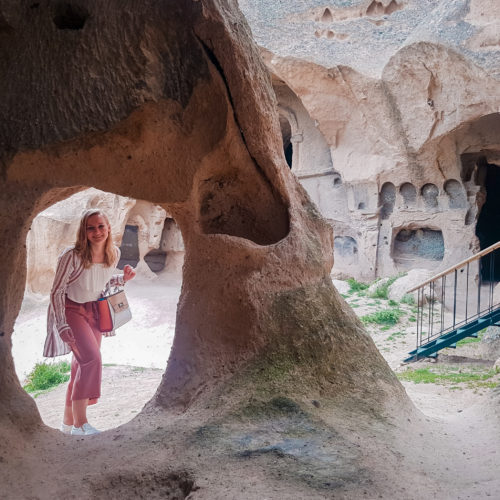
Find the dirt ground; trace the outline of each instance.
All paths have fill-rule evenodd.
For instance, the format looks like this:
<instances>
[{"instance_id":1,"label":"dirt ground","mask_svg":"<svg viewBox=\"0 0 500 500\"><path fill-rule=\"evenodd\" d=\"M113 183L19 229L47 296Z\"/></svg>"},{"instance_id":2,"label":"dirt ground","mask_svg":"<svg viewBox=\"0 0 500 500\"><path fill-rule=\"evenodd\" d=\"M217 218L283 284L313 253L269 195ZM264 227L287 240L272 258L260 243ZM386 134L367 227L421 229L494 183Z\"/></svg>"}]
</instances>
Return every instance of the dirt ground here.
<instances>
[{"instance_id":1,"label":"dirt ground","mask_svg":"<svg viewBox=\"0 0 500 500\"><path fill-rule=\"evenodd\" d=\"M221 470L228 477L241 476L241 485L221 479L221 488L226 492L216 498L421 498L500 498L500 420L500 390L473 384L451 384L417 383L402 381L407 393L432 429L427 436L413 428L407 436L402 435L401 440L409 439L408 454L403 458L406 464L413 463L418 475L403 470L396 471L391 457L384 466L384 451L366 434L364 467L387 475L387 489L376 495L369 479L358 478L359 470L351 472L348 463L344 472L335 465L335 456L351 456L358 445L334 438L335 448L328 451L327 442L333 438L323 430L316 430L311 439L301 439L310 459L314 455L315 473L321 474L322 467L333 467L340 476L345 475L347 484L352 483L353 473L360 481L355 490L346 486L345 491L337 489L334 496L320 491L312 481L306 483L316 488L314 496L306 487L295 491L285 488L282 482L260 477L258 465L264 458L283 421L277 420L269 430L245 427L231 430L231 446L237 448L251 436L257 454L252 464L226 461L225 455L217 458L218 449L211 449L213 462L208 469ZM115 429L113 440L121 438L119 426L133 419L154 394L163 373L161 363L166 363L166 354L171 338L155 337L155 329L171 332L175 319L175 308L179 287L173 286L162 293L160 284L147 298L139 282L130 295L133 304L133 295L140 296L135 306L136 314L144 321L151 316L151 326L140 332L135 332L159 359L140 367L145 354L135 353L136 345L128 346L125 335L114 344L112 364L104 357L102 396L100 402L89 409L89 421L101 430ZM446 353L437 364L423 361L407 366L401 361L415 344L414 305L398 304L403 313L398 322L390 327L370 323L366 325L375 343L388 363L397 373L409 369L450 365ZM64 384L36 398L36 404L46 425L57 429L60 425L65 389ZM387 300L370 298L360 294L347 292L345 283L335 282L338 288L360 317L390 306ZM18 321L17 340L19 346L21 336L33 334L33 322L43 322L42 307L31 307L27 304L23 309ZM150 314L140 312L142 299L154 299L162 294L170 298L170 305L159 317L150 303ZM197 440L203 444L211 440L223 427L201 426L196 432ZM294 454L296 445L281 441L275 450L277 463ZM189 499L215 498L204 494L204 484L212 483L214 470L205 479L198 479L196 492L190 492ZM293 432L299 436L307 432L307 425L297 417L294 421L297 427ZM409 484L391 488L393 474L400 476L394 483ZM421 442L411 441L409 436L416 433ZM423 453L431 462L424 464ZM482 363L483 369L489 369L489 363ZM500 374L491 379L498 383ZM217 434L217 439L230 440ZM176 426L173 421L165 426ZM108 484L103 491L110 491ZM458 348L453 354L461 354Z\"/></svg>"}]
</instances>

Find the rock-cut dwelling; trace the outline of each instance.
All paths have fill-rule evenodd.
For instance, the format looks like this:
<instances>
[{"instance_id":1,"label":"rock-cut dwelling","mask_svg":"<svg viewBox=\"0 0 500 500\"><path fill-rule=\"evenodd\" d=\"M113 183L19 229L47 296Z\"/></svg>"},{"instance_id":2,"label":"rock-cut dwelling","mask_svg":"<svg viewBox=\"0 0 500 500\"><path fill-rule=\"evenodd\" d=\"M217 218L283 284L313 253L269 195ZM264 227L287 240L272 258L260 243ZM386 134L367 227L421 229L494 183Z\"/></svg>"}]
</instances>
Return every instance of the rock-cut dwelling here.
<instances>
[{"instance_id":1,"label":"rock-cut dwelling","mask_svg":"<svg viewBox=\"0 0 500 500\"><path fill-rule=\"evenodd\" d=\"M320 6L314 1L271 4L260 0L243 0L240 4L248 19L261 52L272 75L278 103L285 156L290 167L334 230L334 275L351 276L367 281L417 268L438 272L500 240L498 225L500 190L500 115L498 1L423 2L416 0L351 1Z\"/></svg>"}]
</instances>

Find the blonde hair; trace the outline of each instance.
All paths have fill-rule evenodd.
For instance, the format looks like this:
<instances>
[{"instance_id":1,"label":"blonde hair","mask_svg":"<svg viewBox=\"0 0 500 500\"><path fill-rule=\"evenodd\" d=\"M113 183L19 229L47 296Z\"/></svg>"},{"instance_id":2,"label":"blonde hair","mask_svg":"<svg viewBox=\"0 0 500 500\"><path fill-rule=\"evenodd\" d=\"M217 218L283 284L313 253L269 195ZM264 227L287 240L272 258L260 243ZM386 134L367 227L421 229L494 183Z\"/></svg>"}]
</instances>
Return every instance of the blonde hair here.
<instances>
[{"instance_id":1,"label":"blonde hair","mask_svg":"<svg viewBox=\"0 0 500 500\"><path fill-rule=\"evenodd\" d=\"M87 237L87 223L89 218L95 215L98 215L103 217L108 227L109 233L105 243L105 250L104 263L106 267L111 267L115 262L117 255L112 239L110 223L106 214L99 209L88 209L83 213L77 233L75 245L75 251L81 258L84 268L89 268L92 264L92 258L91 247Z\"/></svg>"}]
</instances>

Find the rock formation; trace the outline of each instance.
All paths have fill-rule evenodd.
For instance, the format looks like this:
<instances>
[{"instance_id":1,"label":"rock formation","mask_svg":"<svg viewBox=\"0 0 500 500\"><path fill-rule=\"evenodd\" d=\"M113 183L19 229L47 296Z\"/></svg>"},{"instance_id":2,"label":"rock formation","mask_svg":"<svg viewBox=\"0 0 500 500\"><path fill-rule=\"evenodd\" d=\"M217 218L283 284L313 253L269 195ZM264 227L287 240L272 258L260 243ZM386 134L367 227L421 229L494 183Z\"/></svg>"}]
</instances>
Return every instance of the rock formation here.
<instances>
[{"instance_id":1,"label":"rock formation","mask_svg":"<svg viewBox=\"0 0 500 500\"><path fill-rule=\"evenodd\" d=\"M359 499L368 488L374 496L403 498L406 478L425 470L430 480L418 490L420 495L443 492L437 480L432 479L432 461L424 462L424 450L440 437L421 430L422 421L358 320L331 284L333 233L285 163L275 99L269 78L245 21L232 0L30 2L10 0L0 6L0 158L1 162L0 223L3 245L0 303L0 483L9 498L70 498L77 490L80 498L184 498L192 492L191 498L323 498L338 494ZM21 388L14 374L10 338L23 295L26 272L26 234L36 214L88 186L162 206L180 226L185 246L182 293L178 307L175 340L162 383L146 409L132 423L93 439L74 440L42 425L33 401ZM395 75L404 70L406 58L400 53L385 74L394 99L384 101L387 91L351 70L326 72L310 63L310 73L344 89L346 112L337 123L347 120L353 92L365 91L380 101L395 103L400 96ZM419 147L420 133L406 146L389 135L393 123L380 120L374 112L369 137L383 135L377 146L397 151ZM351 200L360 211L373 208L377 192L371 183ZM382 157L372 167L389 183L392 163ZM442 50L426 43L408 46L405 53L416 64L412 51ZM471 131L489 130L484 122L454 131L471 139ZM411 459L404 460L407 445L418 435L423 436ZM401 130L421 132L409 116L397 123ZM362 126L370 109L360 103L353 116ZM437 112L446 109L446 96L432 93ZM477 107L464 91L464 114ZM333 158L334 168L344 157L349 170L355 160L347 155ZM483 101L474 114L483 114L493 104ZM369 147L361 150L358 160L374 157ZM414 74L417 89L429 73ZM441 139L452 140L437 126ZM376 245L376 234L366 232ZM480 73L493 86L494 79Z\"/></svg>"},{"instance_id":2,"label":"rock formation","mask_svg":"<svg viewBox=\"0 0 500 500\"><path fill-rule=\"evenodd\" d=\"M496 223L499 187L496 173L499 169L500 97L500 8L498 2L473 0L426 2L418 0L376 0L267 2L263 0L241 0L240 6L247 17L274 81L280 112L284 145L293 171L334 229L335 276L354 276L366 281L416 268L426 269L437 273L500 239Z\"/></svg>"}]
</instances>

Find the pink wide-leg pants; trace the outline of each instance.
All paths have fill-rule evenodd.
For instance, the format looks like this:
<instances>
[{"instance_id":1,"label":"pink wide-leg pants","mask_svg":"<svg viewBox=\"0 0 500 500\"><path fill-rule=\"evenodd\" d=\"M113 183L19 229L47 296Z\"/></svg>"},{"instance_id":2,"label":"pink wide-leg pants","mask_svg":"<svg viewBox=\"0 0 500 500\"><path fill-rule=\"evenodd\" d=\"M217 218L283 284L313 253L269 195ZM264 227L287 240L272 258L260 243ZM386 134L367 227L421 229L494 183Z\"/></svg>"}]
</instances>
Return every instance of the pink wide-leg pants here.
<instances>
[{"instance_id":1,"label":"pink wide-leg pants","mask_svg":"<svg viewBox=\"0 0 500 500\"><path fill-rule=\"evenodd\" d=\"M75 339L75 344L72 349L73 353L71 368L71 375L66 394L66 405L71 407L72 401L88 399L88 405L95 404L100 396L101 387L102 367L100 348L102 335L98 327L95 303L91 302L80 304L66 298L65 308L66 320L72 331Z\"/></svg>"}]
</instances>

